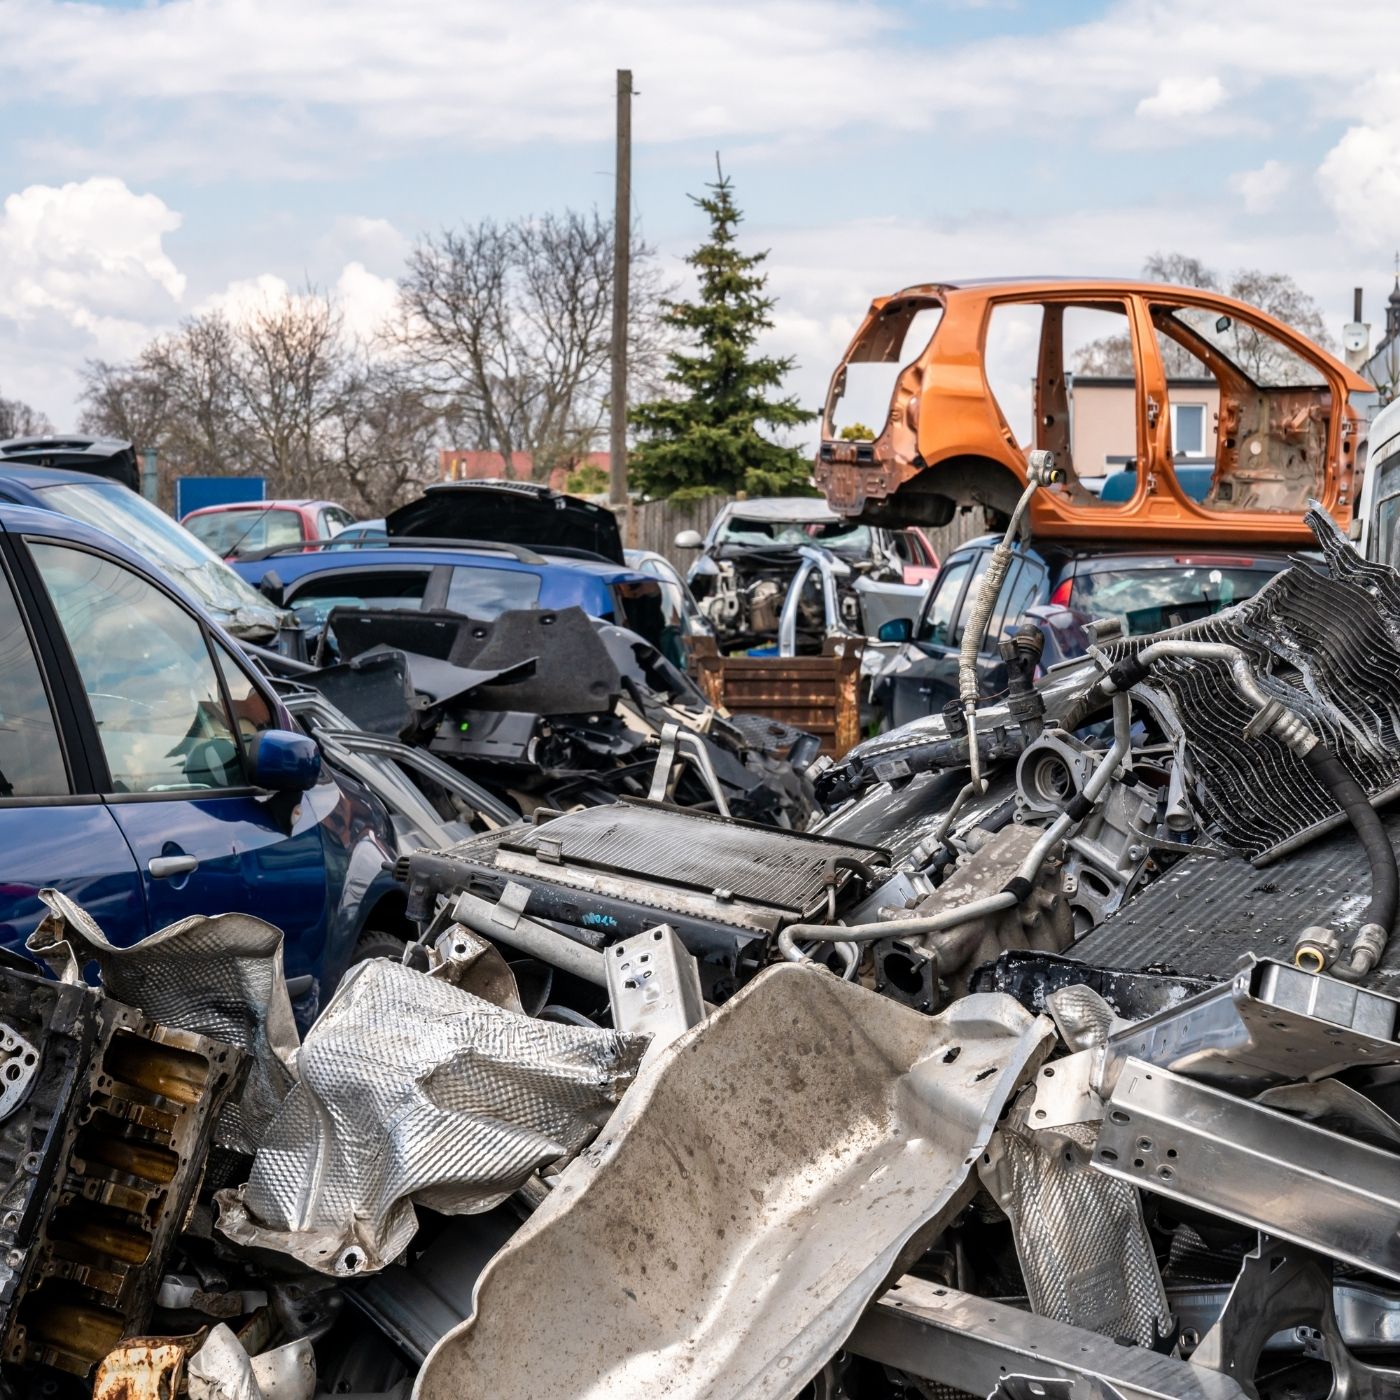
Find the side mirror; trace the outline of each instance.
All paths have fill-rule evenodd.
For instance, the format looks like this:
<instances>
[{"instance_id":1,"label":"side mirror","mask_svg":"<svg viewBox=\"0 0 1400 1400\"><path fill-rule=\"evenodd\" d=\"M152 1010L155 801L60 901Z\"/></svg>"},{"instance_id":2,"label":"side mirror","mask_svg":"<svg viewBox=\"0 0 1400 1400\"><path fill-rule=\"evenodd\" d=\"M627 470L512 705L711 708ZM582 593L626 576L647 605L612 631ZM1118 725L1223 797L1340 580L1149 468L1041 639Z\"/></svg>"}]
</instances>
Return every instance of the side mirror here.
<instances>
[{"instance_id":1,"label":"side mirror","mask_svg":"<svg viewBox=\"0 0 1400 1400\"><path fill-rule=\"evenodd\" d=\"M704 544L703 538L697 530L688 529L678 532L674 539L674 547L683 550L697 550L703 548Z\"/></svg>"},{"instance_id":2,"label":"side mirror","mask_svg":"<svg viewBox=\"0 0 1400 1400\"><path fill-rule=\"evenodd\" d=\"M880 642L891 643L905 643L911 640L913 633L913 625L910 618L895 618L884 622L878 629L877 638Z\"/></svg>"},{"instance_id":3,"label":"side mirror","mask_svg":"<svg viewBox=\"0 0 1400 1400\"><path fill-rule=\"evenodd\" d=\"M284 730L267 730L252 736L249 751L252 785L274 791L302 792L314 786L320 776L321 754L315 742L307 735Z\"/></svg>"},{"instance_id":4,"label":"side mirror","mask_svg":"<svg viewBox=\"0 0 1400 1400\"><path fill-rule=\"evenodd\" d=\"M285 586L279 575L274 570L268 570L262 577L258 586L260 591L277 608L285 608Z\"/></svg>"}]
</instances>

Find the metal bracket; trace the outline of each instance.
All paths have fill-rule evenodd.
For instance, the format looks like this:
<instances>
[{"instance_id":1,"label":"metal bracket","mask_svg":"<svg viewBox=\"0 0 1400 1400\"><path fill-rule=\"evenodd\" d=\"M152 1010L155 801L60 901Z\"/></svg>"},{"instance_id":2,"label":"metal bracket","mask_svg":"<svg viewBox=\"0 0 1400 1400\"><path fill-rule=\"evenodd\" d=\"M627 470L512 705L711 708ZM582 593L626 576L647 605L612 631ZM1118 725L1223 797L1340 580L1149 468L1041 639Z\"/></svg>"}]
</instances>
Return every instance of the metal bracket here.
<instances>
[{"instance_id":1,"label":"metal bracket","mask_svg":"<svg viewBox=\"0 0 1400 1400\"><path fill-rule=\"evenodd\" d=\"M1330 1264L1296 1247L1262 1236L1255 1250L1245 1256L1242 1268L1217 1320L1194 1354L1195 1363L1235 1377L1252 1394L1257 1365L1271 1337L1287 1329L1315 1329L1320 1335L1315 1349L1334 1371L1332 1395L1340 1400L1385 1400L1400 1393L1400 1372L1360 1362L1345 1346L1337 1322Z\"/></svg>"},{"instance_id":2,"label":"metal bracket","mask_svg":"<svg viewBox=\"0 0 1400 1400\"><path fill-rule=\"evenodd\" d=\"M1252 959L1228 982L1110 1036L1099 1090L1107 1096L1129 1057L1231 1088L1238 1093L1253 1093L1271 1084L1322 1077L1352 1066L1400 1062L1400 1001L1332 978L1311 974L1273 960Z\"/></svg>"},{"instance_id":3,"label":"metal bracket","mask_svg":"<svg viewBox=\"0 0 1400 1400\"><path fill-rule=\"evenodd\" d=\"M1122 1067L1098 1140L1092 1164L1099 1170L1160 1195L1400 1280L1400 1156L1131 1058Z\"/></svg>"},{"instance_id":4,"label":"metal bracket","mask_svg":"<svg viewBox=\"0 0 1400 1400\"><path fill-rule=\"evenodd\" d=\"M664 924L611 946L606 953L606 972L613 1026L619 1032L648 1034L652 1039L644 1058L650 1058L704 1018L705 1011L696 958L687 951L672 928Z\"/></svg>"},{"instance_id":5,"label":"metal bracket","mask_svg":"<svg viewBox=\"0 0 1400 1400\"><path fill-rule=\"evenodd\" d=\"M1079 1400L1245 1400L1245 1391L1230 1377L1145 1348L1119 1345L1112 1338L906 1275L868 1309L846 1343L848 1350L884 1365L976 1395L991 1395L1007 1375L1070 1382L1069 1396Z\"/></svg>"},{"instance_id":6,"label":"metal bracket","mask_svg":"<svg viewBox=\"0 0 1400 1400\"><path fill-rule=\"evenodd\" d=\"M0 1023L0 1120L6 1119L21 1106L28 1094L39 1065L39 1054L31 1043L7 1025Z\"/></svg>"}]
</instances>

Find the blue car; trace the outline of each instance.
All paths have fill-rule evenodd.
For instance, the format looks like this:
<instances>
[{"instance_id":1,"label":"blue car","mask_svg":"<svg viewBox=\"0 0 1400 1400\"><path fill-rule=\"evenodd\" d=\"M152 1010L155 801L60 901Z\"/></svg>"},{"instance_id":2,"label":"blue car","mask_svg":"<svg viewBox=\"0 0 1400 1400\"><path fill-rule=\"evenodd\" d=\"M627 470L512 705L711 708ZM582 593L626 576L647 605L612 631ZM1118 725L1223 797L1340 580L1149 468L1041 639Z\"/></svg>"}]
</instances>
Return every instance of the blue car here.
<instances>
[{"instance_id":1,"label":"blue car","mask_svg":"<svg viewBox=\"0 0 1400 1400\"><path fill-rule=\"evenodd\" d=\"M52 885L85 906L115 943L127 945L187 915L239 911L261 916L284 931L286 974L303 1020L369 938L403 928L403 895L386 868L396 857L383 809L362 789L322 771L319 754L226 632L209 622L180 591L113 537L50 511L0 505L0 944L20 947L43 913L37 891Z\"/></svg>"},{"instance_id":2,"label":"blue car","mask_svg":"<svg viewBox=\"0 0 1400 1400\"><path fill-rule=\"evenodd\" d=\"M334 607L364 607L409 610L449 610L487 621L508 610L537 607L552 610L578 606L591 616L631 629L661 648L665 622L659 581L601 557L553 554L514 544L483 544L469 547L392 538L386 544L348 550L295 548L254 561L235 562L234 567L278 605L289 607L312 640Z\"/></svg>"},{"instance_id":3,"label":"blue car","mask_svg":"<svg viewBox=\"0 0 1400 1400\"><path fill-rule=\"evenodd\" d=\"M296 655L301 650L292 616L276 609L214 553L160 509L119 480L88 470L72 470L36 465L27 460L9 461L4 452L14 444L0 444L0 502L42 508L100 528L124 541L148 562L184 589L203 612L241 641ZM85 454L77 452L47 452L43 460L82 461Z\"/></svg>"}]
</instances>

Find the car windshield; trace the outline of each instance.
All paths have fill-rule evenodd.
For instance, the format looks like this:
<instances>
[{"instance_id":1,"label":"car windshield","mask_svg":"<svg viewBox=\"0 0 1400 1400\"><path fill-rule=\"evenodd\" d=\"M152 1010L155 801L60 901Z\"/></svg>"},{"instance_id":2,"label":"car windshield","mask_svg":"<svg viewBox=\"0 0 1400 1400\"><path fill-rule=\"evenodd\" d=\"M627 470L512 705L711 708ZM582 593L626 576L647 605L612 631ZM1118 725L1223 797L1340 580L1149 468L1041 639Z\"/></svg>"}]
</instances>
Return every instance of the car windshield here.
<instances>
[{"instance_id":1,"label":"car windshield","mask_svg":"<svg viewBox=\"0 0 1400 1400\"><path fill-rule=\"evenodd\" d=\"M1095 618L1118 618L1129 636L1152 633L1213 614L1253 596L1278 570L1269 568L1189 563L1172 567L1098 570L1075 575L1068 605L1076 611Z\"/></svg>"},{"instance_id":2,"label":"car windshield","mask_svg":"<svg viewBox=\"0 0 1400 1400\"><path fill-rule=\"evenodd\" d=\"M301 518L294 510L258 506L245 509L220 511L190 518L188 529L213 550L222 555L236 554L244 555L287 546L294 546L303 542Z\"/></svg>"},{"instance_id":3,"label":"car windshield","mask_svg":"<svg viewBox=\"0 0 1400 1400\"><path fill-rule=\"evenodd\" d=\"M89 483L63 483L41 488L46 507L112 534L183 585L221 621L229 621L245 628L276 630L277 613L262 596L219 557L155 505L120 484L96 479Z\"/></svg>"},{"instance_id":4,"label":"car windshield","mask_svg":"<svg viewBox=\"0 0 1400 1400\"><path fill-rule=\"evenodd\" d=\"M716 544L765 547L775 545L791 547L814 544L837 551L864 554L871 551L871 532L869 526L854 524L843 520L813 521L759 519L731 516L721 526L716 539Z\"/></svg>"},{"instance_id":5,"label":"car windshield","mask_svg":"<svg viewBox=\"0 0 1400 1400\"><path fill-rule=\"evenodd\" d=\"M291 606L299 621L308 629L319 629L331 611L338 607L420 611L430 575L428 569L412 570L385 569L331 574L307 579L297 587Z\"/></svg>"}]
</instances>

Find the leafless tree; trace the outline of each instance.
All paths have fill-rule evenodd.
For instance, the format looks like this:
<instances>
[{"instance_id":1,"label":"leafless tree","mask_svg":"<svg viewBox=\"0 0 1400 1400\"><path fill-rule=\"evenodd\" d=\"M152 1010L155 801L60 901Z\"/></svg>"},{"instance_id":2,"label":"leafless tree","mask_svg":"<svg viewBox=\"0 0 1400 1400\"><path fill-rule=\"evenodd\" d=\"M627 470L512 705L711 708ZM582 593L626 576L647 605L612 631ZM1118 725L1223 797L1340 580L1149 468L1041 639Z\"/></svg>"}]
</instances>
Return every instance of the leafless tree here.
<instances>
[{"instance_id":1,"label":"leafless tree","mask_svg":"<svg viewBox=\"0 0 1400 1400\"><path fill-rule=\"evenodd\" d=\"M1224 280L1197 258L1178 253L1157 254L1147 258L1142 273L1147 280L1221 292L1258 308L1288 325L1327 350L1333 343L1318 304L1287 275L1240 268ZM1217 331L1214 316L1203 318L1186 316L1196 332L1215 344L1258 384L1303 383L1312 371L1270 335L1238 321ZM1087 376L1129 376L1135 373L1131 342L1127 333L1094 340L1076 352L1074 372ZM1159 332L1156 341L1168 377L1197 378L1210 375L1201 360L1184 346Z\"/></svg>"},{"instance_id":2,"label":"leafless tree","mask_svg":"<svg viewBox=\"0 0 1400 1400\"><path fill-rule=\"evenodd\" d=\"M79 425L84 431L131 442L139 452L149 447L158 448L165 438L171 406L169 384L164 376L154 372L141 359L128 366L94 359L84 366Z\"/></svg>"},{"instance_id":3,"label":"leafless tree","mask_svg":"<svg viewBox=\"0 0 1400 1400\"><path fill-rule=\"evenodd\" d=\"M54 433L53 424L43 413L21 400L0 397L0 440L22 437L35 437Z\"/></svg>"},{"instance_id":4,"label":"leafless tree","mask_svg":"<svg viewBox=\"0 0 1400 1400\"><path fill-rule=\"evenodd\" d=\"M266 476L270 493L277 495L314 495L326 491L323 434L341 404L347 367L347 352L340 313L329 297L310 289L299 295L267 298L243 317L234 328L230 372L240 433L243 470Z\"/></svg>"},{"instance_id":5,"label":"leafless tree","mask_svg":"<svg viewBox=\"0 0 1400 1400\"><path fill-rule=\"evenodd\" d=\"M592 450L601 435L607 409L613 252L611 225L596 213L568 212L502 226L490 220L421 240L412 253L403 283L404 313L401 343L465 441L500 452L509 470L513 452L531 453L537 477ZM665 291L650 248L638 239L632 251L630 354L639 384L657 373L657 306Z\"/></svg>"},{"instance_id":6,"label":"leafless tree","mask_svg":"<svg viewBox=\"0 0 1400 1400\"><path fill-rule=\"evenodd\" d=\"M444 444L441 416L431 394L424 389L417 375L400 360L365 356L353 369L341 388L340 402L327 434L327 467L330 475L344 486L336 495L349 507L362 509L368 517L382 516L415 495L436 476L436 452Z\"/></svg>"}]
</instances>

